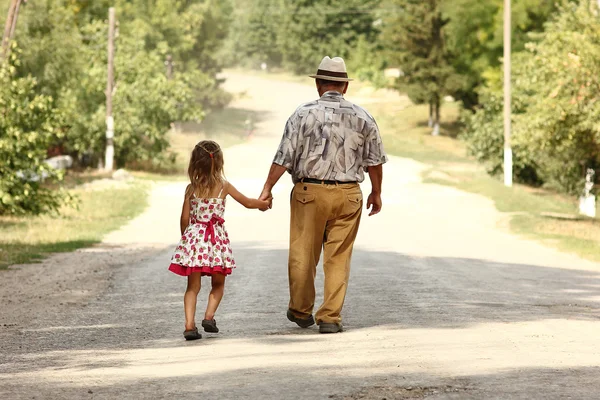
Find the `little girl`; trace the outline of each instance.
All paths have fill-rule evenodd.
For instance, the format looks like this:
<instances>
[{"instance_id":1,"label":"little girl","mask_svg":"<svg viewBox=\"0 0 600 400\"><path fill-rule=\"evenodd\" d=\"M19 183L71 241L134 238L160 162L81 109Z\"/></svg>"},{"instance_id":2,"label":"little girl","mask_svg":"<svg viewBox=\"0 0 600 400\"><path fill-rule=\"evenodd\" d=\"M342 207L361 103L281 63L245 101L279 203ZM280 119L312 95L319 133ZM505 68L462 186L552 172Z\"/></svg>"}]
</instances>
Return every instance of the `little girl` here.
<instances>
[{"instance_id":1,"label":"little girl","mask_svg":"<svg viewBox=\"0 0 600 400\"><path fill-rule=\"evenodd\" d=\"M225 279L236 266L233 257L228 235L224 226L225 199L229 194L238 202L247 208L260 209L267 209L270 202L247 198L225 180L223 171L224 161L222 152L217 142L205 140L197 144L192 152L188 170L190 182L186 189L180 223L182 236L172 257L169 270L177 274L188 278L187 288L184 296L185 326L184 336L186 340L193 340L202 338L196 326L195 319L197 296L201 287L201 276L211 276L212 287L202 325L205 332L219 332L214 315L223 296Z\"/></svg>"}]
</instances>

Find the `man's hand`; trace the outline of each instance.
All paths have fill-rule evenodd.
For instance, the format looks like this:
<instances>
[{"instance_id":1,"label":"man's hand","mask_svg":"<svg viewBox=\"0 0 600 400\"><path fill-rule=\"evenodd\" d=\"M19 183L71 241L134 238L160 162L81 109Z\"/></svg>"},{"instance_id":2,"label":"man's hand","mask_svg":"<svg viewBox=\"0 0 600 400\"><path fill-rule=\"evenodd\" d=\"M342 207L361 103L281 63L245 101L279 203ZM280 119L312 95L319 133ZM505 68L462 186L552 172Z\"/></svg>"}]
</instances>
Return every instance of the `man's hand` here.
<instances>
[{"instance_id":1,"label":"man's hand","mask_svg":"<svg viewBox=\"0 0 600 400\"><path fill-rule=\"evenodd\" d=\"M367 203L367 209L371 208L370 216L376 215L381 211L382 205L381 194L382 178L383 172L381 164L374 166L369 166L367 171L368 171L370 179L372 185L372 189L371 193L368 198Z\"/></svg>"},{"instance_id":2,"label":"man's hand","mask_svg":"<svg viewBox=\"0 0 600 400\"><path fill-rule=\"evenodd\" d=\"M367 209L371 209L369 216L372 216L378 214L381 210L382 206L382 202L381 195L378 193L373 192L368 196L367 203Z\"/></svg>"},{"instance_id":3,"label":"man's hand","mask_svg":"<svg viewBox=\"0 0 600 400\"><path fill-rule=\"evenodd\" d=\"M272 189L281 177L286 171L286 168L280 165L273 163L271 166L268 176L259 199L269 202L269 207L265 209L261 209L261 211L265 211L272 208L272 200L273 198L271 193Z\"/></svg>"},{"instance_id":4,"label":"man's hand","mask_svg":"<svg viewBox=\"0 0 600 400\"><path fill-rule=\"evenodd\" d=\"M270 202L269 203L268 208L261 208L260 211L267 211L267 210L272 208L272 201L273 199L271 191L266 188L264 188L260 196L259 195L259 200L266 201Z\"/></svg>"}]
</instances>

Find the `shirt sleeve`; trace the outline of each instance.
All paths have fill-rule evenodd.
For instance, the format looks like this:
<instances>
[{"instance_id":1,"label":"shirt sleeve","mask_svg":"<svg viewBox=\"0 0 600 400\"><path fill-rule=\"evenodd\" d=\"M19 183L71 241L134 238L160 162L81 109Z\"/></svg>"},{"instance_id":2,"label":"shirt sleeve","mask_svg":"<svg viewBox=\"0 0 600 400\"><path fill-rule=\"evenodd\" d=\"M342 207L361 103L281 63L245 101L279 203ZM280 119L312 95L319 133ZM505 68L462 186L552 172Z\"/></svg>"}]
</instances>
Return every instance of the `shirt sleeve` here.
<instances>
[{"instance_id":1,"label":"shirt sleeve","mask_svg":"<svg viewBox=\"0 0 600 400\"><path fill-rule=\"evenodd\" d=\"M295 154L298 141L298 125L296 121L296 116L294 113L288 120L285 127L282 139L279 146L276 154L273 163L284 167L289 171L292 171L294 164Z\"/></svg>"},{"instance_id":2,"label":"shirt sleeve","mask_svg":"<svg viewBox=\"0 0 600 400\"><path fill-rule=\"evenodd\" d=\"M365 137L363 160L363 166L366 172L368 167L380 165L387 162L388 158L384 150L382 141L378 126L374 120L369 126Z\"/></svg>"}]
</instances>

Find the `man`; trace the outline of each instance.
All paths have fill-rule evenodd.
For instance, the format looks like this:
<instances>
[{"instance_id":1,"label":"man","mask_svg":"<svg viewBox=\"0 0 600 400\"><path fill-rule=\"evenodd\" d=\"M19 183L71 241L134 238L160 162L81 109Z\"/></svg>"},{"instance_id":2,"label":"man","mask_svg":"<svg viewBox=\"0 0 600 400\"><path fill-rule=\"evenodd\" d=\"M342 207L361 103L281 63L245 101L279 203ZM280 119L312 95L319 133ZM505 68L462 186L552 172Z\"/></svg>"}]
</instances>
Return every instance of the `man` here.
<instances>
[{"instance_id":1,"label":"man","mask_svg":"<svg viewBox=\"0 0 600 400\"><path fill-rule=\"evenodd\" d=\"M312 313L315 299L314 279L322 248L324 252L324 273L325 277L324 302L315 315L320 333L337 333L343 330L341 315L349 277L351 256L361 217L363 200L359 185L364 179L364 170L368 172L373 187L367 201L367 208L371 208L370 216L377 214L381 209L382 164L387 161L378 129L374 119L366 110L344 99L349 80L344 60L338 57L332 58L324 57L316 74L309 77L315 78L320 99L300 106L292 115L287 122L282 140L272 165L260 199L271 199L271 190L286 170L291 174L295 185L291 195L291 220L290 227L289 274L290 299L287 318L305 329L315 323Z\"/></svg>"}]
</instances>

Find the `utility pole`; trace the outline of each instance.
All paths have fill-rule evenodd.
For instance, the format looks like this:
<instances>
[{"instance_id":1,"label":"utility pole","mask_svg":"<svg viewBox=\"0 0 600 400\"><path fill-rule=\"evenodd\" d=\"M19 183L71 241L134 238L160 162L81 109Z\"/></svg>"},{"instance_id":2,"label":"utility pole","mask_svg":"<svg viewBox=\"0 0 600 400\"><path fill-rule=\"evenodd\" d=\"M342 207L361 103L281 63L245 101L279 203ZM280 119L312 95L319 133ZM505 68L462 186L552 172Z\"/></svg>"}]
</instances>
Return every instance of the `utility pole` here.
<instances>
[{"instance_id":1,"label":"utility pole","mask_svg":"<svg viewBox=\"0 0 600 400\"><path fill-rule=\"evenodd\" d=\"M109 12L108 50L108 70L107 77L106 100L106 127L107 125L106 135L105 170L109 171L113 170L114 158L114 120L112 114L112 102L114 78L114 51L115 29L115 7L110 7Z\"/></svg>"},{"instance_id":2,"label":"utility pole","mask_svg":"<svg viewBox=\"0 0 600 400\"><path fill-rule=\"evenodd\" d=\"M511 0L504 0L504 87L504 184L509 187L512 186L513 181L512 177L513 167L511 140Z\"/></svg>"},{"instance_id":3,"label":"utility pole","mask_svg":"<svg viewBox=\"0 0 600 400\"><path fill-rule=\"evenodd\" d=\"M16 21L15 17L21 0L11 0L9 7L3 35L2 39L1 50L1 58L7 58L9 51L9 46L11 38L11 33L14 33L13 25Z\"/></svg>"}]
</instances>

